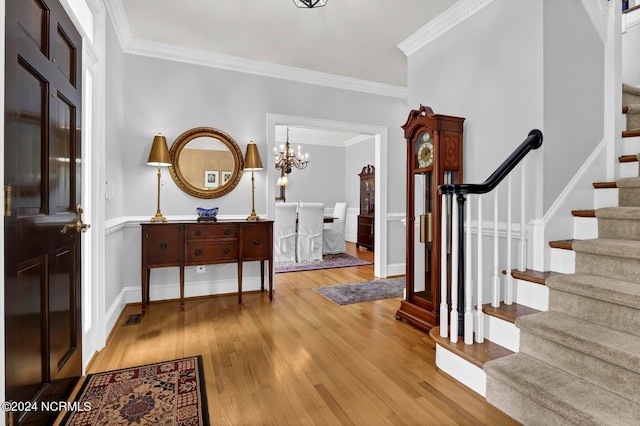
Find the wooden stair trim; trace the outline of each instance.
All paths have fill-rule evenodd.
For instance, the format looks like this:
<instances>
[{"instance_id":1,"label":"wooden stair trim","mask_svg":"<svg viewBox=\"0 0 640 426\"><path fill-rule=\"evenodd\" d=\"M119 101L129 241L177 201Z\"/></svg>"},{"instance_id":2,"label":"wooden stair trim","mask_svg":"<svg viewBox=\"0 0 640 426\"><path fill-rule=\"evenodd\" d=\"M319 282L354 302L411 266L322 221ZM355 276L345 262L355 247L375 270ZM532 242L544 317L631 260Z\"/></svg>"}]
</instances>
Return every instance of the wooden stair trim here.
<instances>
[{"instance_id":1,"label":"wooden stair trim","mask_svg":"<svg viewBox=\"0 0 640 426\"><path fill-rule=\"evenodd\" d=\"M640 129L634 129L636 130L624 131L622 133L622 137L633 137L640 136Z\"/></svg>"},{"instance_id":2,"label":"wooden stair trim","mask_svg":"<svg viewBox=\"0 0 640 426\"><path fill-rule=\"evenodd\" d=\"M595 210L591 209L592 210L572 210L571 212L574 217L594 218L596 217L595 214Z\"/></svg>"},{"instance_id":3,"label":"wooden stair trim","mask_svg":"<svg viewBox=\"0 0 640 426\"><path fill-rule=\"evenodd\" d=\"M504 302L500 302L500 306L497 308L493 307L490 303L482 305L482 311L487 315L495 317L511 323L515 323L516 318L527 315L540 312L540 311L524 305L513 303L507 306Z\"/></svg>"},{"instance_id":4,"label":"wooden stair trim","mask_svg":"<svg viewBox=\"0 0 640 426\"><path fill-rule=\"evenodd\" d=\"M593 187L597 189L613 189L617 188L617 184L614 180L613 182L595 182L593 183Z\"/></svg>"},{"instance_id":5,"label":"wooden stair trim","mask_svg":"<svg viewBox=\"0 0 640 426\"><path fill-rule=\"evenodd\" d=\"M622 107L622 113L624 114L628 113L629 109L629 107L630 106L626 105Z\"/></svg>"},{"instance_id":6,"label":"wooden stair trim","mask_svg":"<svg viewBox=\"0 0 640 426\"><path fill-rule=\"evenodd\" d=\"M458 342L453 343L447 338L440 337L440 325L431 329L429 333L430 337L438 344L461 358L481 369L486 362L506 356L515 353L486 339L481 343L474 343L470 345L466 345L463 338L459 337Z\"/></svg>"},{"instance_id":7,"label":"wooden stair trim","mask_svg":"<svg viewBox=\"0 0 640 426\"><path fill-rule=\"evenodd\" d=\"M638 162L637 155L623 155L618 158L618 159L620 163Z\"/></svg>"},{"instance_id":8,"label":"wooden stair trim","mask_svg":"<svg viewBox=\"0 0 640 426\"><path fill-rule=\"evenodd\" d=\"M513 278L534 283L536 284L545 285L546 283L546 279L551 276L561 274L553 271L538 271L527 269L524 271L514 270L510 271ZM506 270L502 270L502 274L506 274Z\"/></svg>"},{"instance_id":9,"label":"wooden stair trim","mask_svg":"<svg viewBox=\"0 0 640 426\"><path fill-rule=\"evenodd\" d=\"M550 241L549 244L550 247L555 248L568 250L572 250L572 244L574 240L570 239L571 240L566 240Z\"/></svg>"}]
</instances>

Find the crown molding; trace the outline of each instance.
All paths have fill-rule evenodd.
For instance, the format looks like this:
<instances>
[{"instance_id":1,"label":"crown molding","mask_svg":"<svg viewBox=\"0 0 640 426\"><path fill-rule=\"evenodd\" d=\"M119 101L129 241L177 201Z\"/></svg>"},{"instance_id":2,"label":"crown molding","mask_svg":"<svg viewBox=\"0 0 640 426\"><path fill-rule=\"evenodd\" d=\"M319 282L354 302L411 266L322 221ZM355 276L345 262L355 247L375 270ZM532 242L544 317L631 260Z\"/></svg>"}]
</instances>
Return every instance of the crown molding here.
<instances>
[{"instance_id":1,"label":"crown molding","mask_svg":"<svg viewBox=\"0 0 640 426\"><path fill-rule=\"evenodd\" d=\"M287 66L235 57L179 47L143 41L134 39L121 0L104 0L122 49L125 53L204 66L226 70L305 83L402 99L408 99L408 89L404 87L336 75Z\"/></svg>"},{"instance_id":2,"label":"crown molding","mask_svg":"<svg viewBox=\"0 0 640 426\"><path fill-rule=\"evenodd\" d=\"M461 0L445 11L398 45L398 47L407 57L463 22L486 6L495 0Z\"/></svg>"}]
</instances>

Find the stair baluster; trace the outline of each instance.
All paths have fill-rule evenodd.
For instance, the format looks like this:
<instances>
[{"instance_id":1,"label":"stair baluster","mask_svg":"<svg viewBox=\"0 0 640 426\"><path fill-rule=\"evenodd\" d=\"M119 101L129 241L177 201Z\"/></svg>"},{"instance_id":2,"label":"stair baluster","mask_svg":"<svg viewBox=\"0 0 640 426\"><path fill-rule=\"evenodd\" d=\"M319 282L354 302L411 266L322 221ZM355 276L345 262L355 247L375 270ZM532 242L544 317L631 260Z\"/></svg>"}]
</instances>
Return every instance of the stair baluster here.
<instances>
[{"instance_id":1,"label":"stair baluster","mask_svg":"<svg viewBox=\"0 0 640 426\"><path fill-rule=\"evenodd\" d=\"M529 152L540 147L542 143L542 133L538 130L532 130L525 141L505 160L483 184L442 184L438 189L442 197L442 214L445 218L449 207L451 220L449 226L444 219L441 225L442 240L447 241L446 235L450 235L451 247L451 266L447 268L447 244L442 244L441 279L440 322L440 336L446 338L448 333L450 342L457 343L459 335L464 337L465 344L472 344L474 330L476 343L484 342L484 316L482 312L483 292L483 245L482 194L493 192L494 209L493 232L493 271L491 303L493 307L500 308L499 219L499 196L498 185L506 178L507 203L506 232L506 287L504 304L513 305L513 282L511 278L513 229L512 222L512 208L513 200L511 171L518 166ZM521 182L520 187L521 205L519 248L519 269L524 270L526 266L525 207L525 170L523 165L521 169ZM478 212L477 219L477 284L474 288L471 276L472 268L472 242L471 194L477 195ZM451 307L447 302L447 273L451 273ZM475 317L473 311L473 298L478 299Z\"/></svg>"}]
</instances>

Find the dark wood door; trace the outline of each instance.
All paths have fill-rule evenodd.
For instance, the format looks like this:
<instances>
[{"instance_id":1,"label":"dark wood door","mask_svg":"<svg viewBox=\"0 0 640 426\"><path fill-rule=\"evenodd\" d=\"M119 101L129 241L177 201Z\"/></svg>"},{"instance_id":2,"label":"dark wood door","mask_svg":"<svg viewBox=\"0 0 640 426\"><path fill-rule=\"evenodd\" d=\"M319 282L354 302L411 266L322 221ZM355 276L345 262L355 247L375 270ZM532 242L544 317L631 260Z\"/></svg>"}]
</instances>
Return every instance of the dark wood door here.
<instances>
[{"instance_id":1,"label":"dark wood door","mask_svg":"<svg viewBox=\"0 0 640 426\"><path fill-rule=\"evenodd\" d=\"M66 399L82 372L81 283L80 276L81 186L80 136L81 114L81 38L57 0L6 0L5 124L5 328L5 363L6 399L17 401L58 401ZM39 411L14 413L11 423L32 424L46 424L57 414Z\"/></svg>"}]
</instances>

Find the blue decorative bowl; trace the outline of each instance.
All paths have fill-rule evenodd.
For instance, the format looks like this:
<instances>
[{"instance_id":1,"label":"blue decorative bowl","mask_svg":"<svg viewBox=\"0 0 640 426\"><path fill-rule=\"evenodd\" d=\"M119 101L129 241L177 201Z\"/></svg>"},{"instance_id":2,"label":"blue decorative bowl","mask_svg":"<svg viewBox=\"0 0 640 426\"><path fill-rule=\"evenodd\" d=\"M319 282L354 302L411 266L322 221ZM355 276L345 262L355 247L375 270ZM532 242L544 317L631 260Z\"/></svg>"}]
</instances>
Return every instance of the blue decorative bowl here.
<instances>
[{"instance_id":1,"label":"blue decorative bowl","mask_svg":"<svg viewBox=\"0 0 640 426\"><path fill-rule=\"evenodd\" d=\"M208 220L215 220L218 212L218 207L216 207L208 209L200 207L197 207L196 209L198 216L199 219Z\"/></svg>"}]
</instances>

